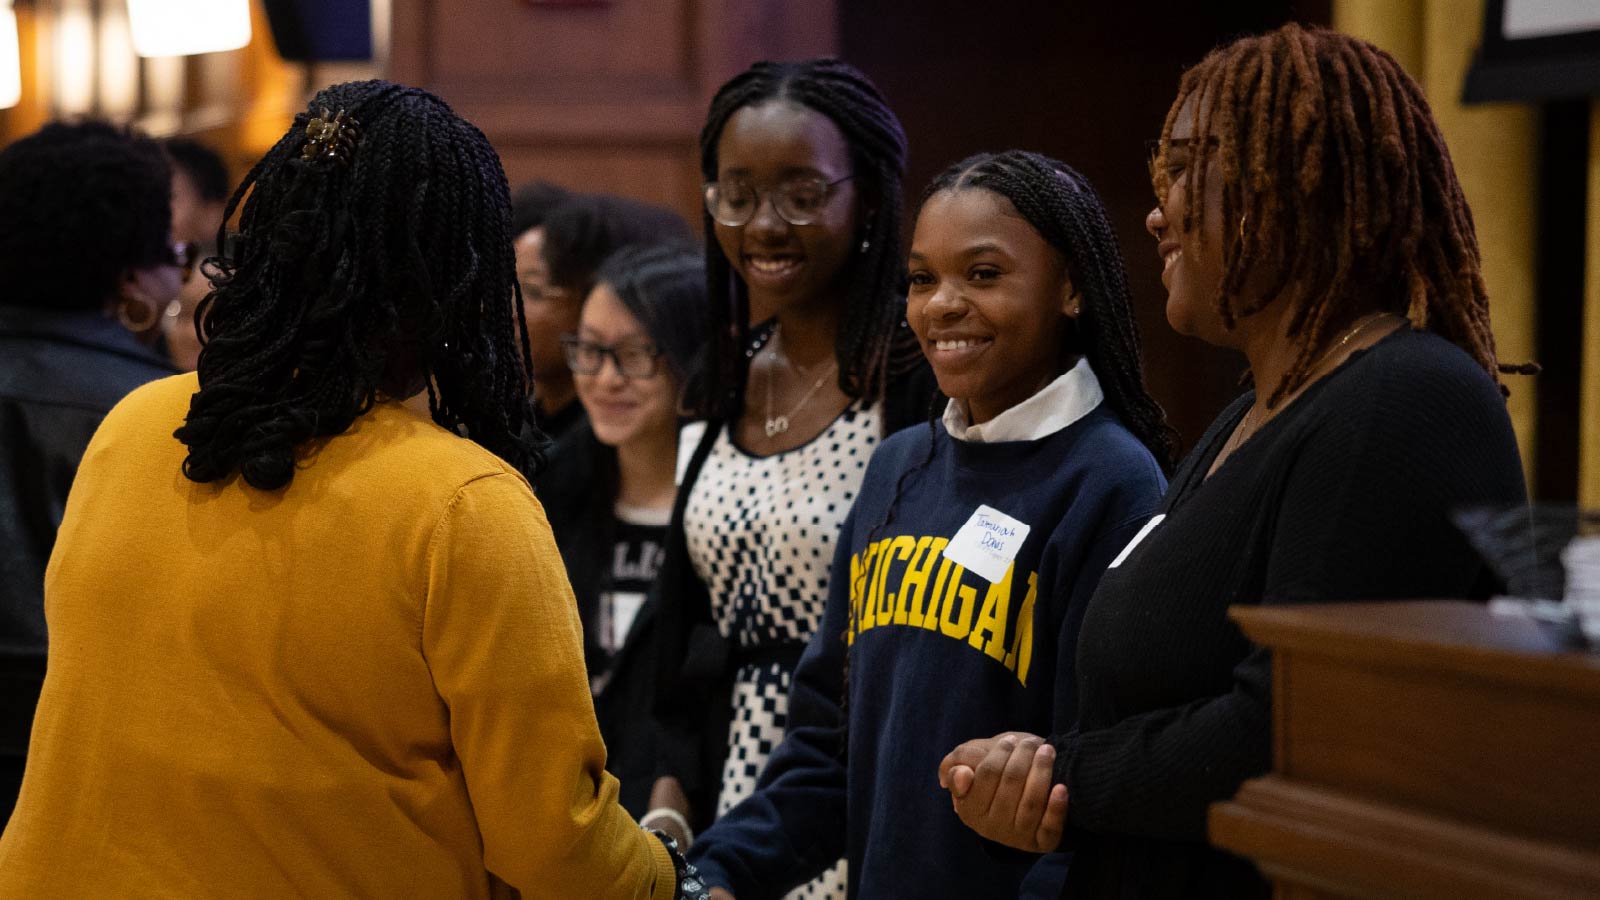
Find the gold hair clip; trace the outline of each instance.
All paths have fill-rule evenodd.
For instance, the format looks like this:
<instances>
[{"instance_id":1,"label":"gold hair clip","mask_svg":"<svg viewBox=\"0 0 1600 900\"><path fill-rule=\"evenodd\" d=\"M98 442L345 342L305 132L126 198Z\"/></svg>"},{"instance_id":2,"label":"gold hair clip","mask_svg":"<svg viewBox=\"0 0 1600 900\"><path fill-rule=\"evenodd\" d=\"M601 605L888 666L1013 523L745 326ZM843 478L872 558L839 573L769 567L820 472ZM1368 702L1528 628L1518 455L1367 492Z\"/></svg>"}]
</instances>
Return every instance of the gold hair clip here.
<instances>
[{"instance_id":1,"label":"gold hair clip","mask_svg":"<svg viewBox=\"0 0 1600 900\"><path fill-rule=\"evenodd\" d=\"M335 116L324 106L319 116L310 120L306 127L307 143L303 146L302 159L309 160L323 158L336 160L348 166L360 136L358 122L352 117L347 117L345 109L340 109Z\"/></svg>"}]
</instances>

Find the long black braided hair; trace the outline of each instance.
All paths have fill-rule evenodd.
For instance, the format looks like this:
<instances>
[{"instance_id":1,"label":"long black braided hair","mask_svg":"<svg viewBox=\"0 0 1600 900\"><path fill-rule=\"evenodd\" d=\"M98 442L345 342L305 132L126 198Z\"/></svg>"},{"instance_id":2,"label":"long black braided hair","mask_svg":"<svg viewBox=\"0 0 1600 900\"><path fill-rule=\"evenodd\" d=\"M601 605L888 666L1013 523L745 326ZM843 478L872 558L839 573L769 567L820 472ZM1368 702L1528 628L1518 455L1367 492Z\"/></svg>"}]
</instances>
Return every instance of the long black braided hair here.
<instances>
[{"instance_id":1,"label":"long black braided hair","mask_svg":"<svg viewBox=\"0 0 1600 900\"><path fill-rule=\"evenodd\" d=\"M1178 441L1159 404L1150 396L1144 384L1140 338L1133 314L1124 261L1099 195L1088 180L1066 164L1033 152L1015 150L969 156L938 175L923 193L921 204L946 191L985 190L1007 199L1050 245L1063 255L1072 284L1082 295L1081 312L1063 331L1063 357L1086 357L1100 384L1107 404L1135 437L1149 450L1164 472L1170 472L1177 455ZM893 522L896 507L909 480L931 465L937 444L931 432L941 426L930 418L928 451L921 461L901 474L882 519L870 529L864 546L870 547L878 535ZM853 597L845 639L849 644L857 626L857 606ZM843 703L848 704L849 654L846 650Z\"/></svg>"},{"instance_id":2,"label":"long black braided hair","mask_svg":"<svg viewBox=\"0 0 1600 900\"><path fill-rule=\"evenodd\" d=\"M880 396L889 378L922 364L914 335L904 325L904 266L902 242L903 178L907 147L901 124L873 83L856 68L836 59L821 58L795 62L758 62L723 85L712 100L700 138L702 174L710 182L718 176L717 146L728 120L741 109L773 100L788 100L831 119L847 140L857 187L873 214L863 217L855 243L867 242L867 250L854 252L838 282L848 291L835 347L841 391L855 399ZM734 418L742 411L750 348L748 290L720 250L709 213L703 215L711 333L707 363L689 389L690 411L701 417Z\"/></svg>"},{"instance_id":3,"label":"long black braided hair","mask_svg":"<svg viewBox=\"0 0 1600 900\"><path fill-rule=\"evenodd\" d=\"M202 340L198 392L176 437L189 447L183 473L195 482L214 482L238 473L254 488L274 491L292 482L297 451L314 438L340 434L376 402L426 389L433 420L485 447L532 479L543 460L529 405L528 343L514 263L507 182L497 156L482 133L428 92L382 81L339 84L319 92L283 138L253 167L227 205L228 219L241 207L237 242L214 263L213 290L201 304ZM308 126L323 127L325 109L358 128L307 159Z\"/></svg>"}]
</instances>

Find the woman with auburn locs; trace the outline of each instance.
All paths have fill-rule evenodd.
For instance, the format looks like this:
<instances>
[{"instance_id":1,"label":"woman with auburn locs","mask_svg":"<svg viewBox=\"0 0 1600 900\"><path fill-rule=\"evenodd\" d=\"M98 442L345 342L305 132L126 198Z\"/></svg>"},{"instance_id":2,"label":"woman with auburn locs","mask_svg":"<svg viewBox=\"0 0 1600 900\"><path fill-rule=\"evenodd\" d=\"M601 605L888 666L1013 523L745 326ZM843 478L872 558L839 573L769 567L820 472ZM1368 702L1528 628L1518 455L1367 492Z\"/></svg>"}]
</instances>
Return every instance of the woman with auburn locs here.
<instances>
[{"instance_id":1,"label":"woman with auburn locs","mask_svg":"<svg viewBox=\"0 0 1600 900\"><path fill-rule=\"evenodd\" d=\"M905 134L879 92L858 70L833 59L756 64L721 87L713 99L702 135L710 341L702 377L690 381L691 410L709 421L687 461L661 576L659 718L662 728L662 768L645 821L660 825L705 824L751 792L770 752L782 739L792 672L823 612L835 537L855 498L871 452L886 434L926 419L935 388L903 317L901 219ZM844 876L836 869L800 891L799 896L842 897Z\"/></svg>"},{"instance_id":2,"label":"woman with auburn locs","mask_svg":"<svg viewBox=\"0 0 1600 900\"><path fill-rule=\"evenodd\" d=\"M1206 809L1270 767L1271 660L1226 618L1229 605L1488 596L1492 578L1448 518L1461 505L1523 503L1526 489L1498 372L1534 369L1497 363L1472 218L1422 91L1389 54L1349 36L1292 25L1218 49L1184 76L1152 164L1159 204L1146 221L1165 263L1168 321L1179 331L1244 353L1255 387L1226 409L1177 471L1159 519L1116 558L1089 604L1079 641L1077 726L1045 740L1016 731L958 746L938 767L962 819L986 837L1029 851L1053 850L1064 841L1074 851L1064 897L1266 896L1266 884L1248 863L1206 846Z\"/></svg>"},{"instance_id":3,"label":"woman with auburn locs","mask_svg":"<svg viewBox=\"0 0 1600 900\"><path fill-rule=\"evenodd\" d=\"M249 174L228 206L240 225L203 304L200 370L139 388L109 414L83 458L45 583L51 652L18 809L0 841L0 897L131 896L421 896L700 897L706 892L664 835L643 832L618 803L585 682L579 625L557 550L527 480L541 464L527 396L526 332L519 313L506 179L487 139L431 93L376 80L326 88ZM413 414L401 400L427 389L432 419Z\"/></svg>"},{"instance_id":4,"label":"woman with auburn locs","mask_svg":"<svg viewBox=\"0 0 1600 900\"><path fill-rule=\"evenodd\" d=\"M909 259L908 320L949 402L942 419L892 435L875 453L834 557L826 614L796 672L788 731L755 792L702 835L691 852L714 896L769 897L847 852L852 897L1055 897L1067 859L988 850L964 828L928 773L956 740L1005 728L1066 729L1075 718L1073 667L1081 615L1102 571L1157 509L1174 441L1160 408L1145 391L1123 259L1091 184L1061 162L1014 150L965 159L933 181L917 218Z\"/></svg>"},{"instance_id":5,"label":"woman with auburn locs","mask_svg":"<svg viewBox=\"0 0 1600 900\"><path fill-rule=\"evenodd\" d=\"M561 338L585 418L553 446L538 488L577 600L595 712L607 750L607 770L619 778L621 803L635 816L645 814L657 766L653 719L655 662L655 588L674 500L681 388L696 362L705 337L705 268L699 247L666 245L625 248L605 261L582 308L578 330Z\"/></svg>"}]
</instances>

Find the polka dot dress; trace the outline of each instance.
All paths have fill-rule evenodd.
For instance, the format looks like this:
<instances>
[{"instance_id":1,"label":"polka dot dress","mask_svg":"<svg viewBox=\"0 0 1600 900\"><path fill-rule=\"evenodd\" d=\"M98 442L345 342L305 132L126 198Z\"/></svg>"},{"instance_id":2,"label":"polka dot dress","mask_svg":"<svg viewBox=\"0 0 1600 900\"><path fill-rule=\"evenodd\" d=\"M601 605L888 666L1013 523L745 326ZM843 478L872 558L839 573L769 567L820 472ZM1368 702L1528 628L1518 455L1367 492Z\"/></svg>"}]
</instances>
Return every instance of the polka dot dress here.
<instances>
[{"instance_id":1,"label":"polka dot dress","mask_svg":"<svg viewBox=\"0 0 1600 900\"><path fill-rule=\"evenodd\" d=\"M746 653L776 644L808 641L823 615L836 537L861 487L865 466L881 436L881 406L876 404L866 408L850 407L819 436L801 447L766 457L753 457L734 445L726 428L719 435L688 497L684 523L689 553L700 578L708 585L713 615L721 632ZM781 662L744 665L735 676L729 744L717 809L719 816L752 793L762 769L784 734L793 668ZM844 898L847 891L843 859L822 876L790 893L788 898Z\"/></svg>"}]
</instances>

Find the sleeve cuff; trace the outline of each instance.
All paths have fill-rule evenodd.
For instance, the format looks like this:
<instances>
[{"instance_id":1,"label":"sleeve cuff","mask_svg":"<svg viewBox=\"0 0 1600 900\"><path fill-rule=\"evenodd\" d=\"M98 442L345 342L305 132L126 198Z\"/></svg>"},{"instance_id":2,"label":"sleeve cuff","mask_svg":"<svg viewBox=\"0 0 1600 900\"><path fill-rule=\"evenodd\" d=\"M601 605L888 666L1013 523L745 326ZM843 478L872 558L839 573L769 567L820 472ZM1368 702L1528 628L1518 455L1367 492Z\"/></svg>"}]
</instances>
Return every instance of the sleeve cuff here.
<instances>
[{"instance_id":1,"label":"sleeve cuff","mask_svg":"<svg viewBox=\"0 0 1600 900\"><path fill-rule=\"evenodd\" d=\"M639 833L647 841L655 871L654 887L652 891L652 900L674 900L677 893L676 873L672 858L664 843L654 835L641 829Z\"/></svg>"},{"instance_id":2,"label":"sleeve cuff","mask_svg":"<svg viewBox=\"0 0 1600 900\"><path fill-rule=\"evenodd\" d=\"M721 888L732 893L737 897L741 894L736 888L728 874L722 867L712 860L702 856L696 856L690 860L698 871L699 878L708 888Z\"/></svg>"},{"instance_id":3,"label":"sleeve cuff","mask_svg":"<svg viewBox=\"0 0 1600 900\"><path fill-rule=\"evenodd\" d=\"M1072 774L1080 747L1078 734L1076 730L1064 734L1049 736L1048 741L1057 752L1053 770L1053 782L1067 786L1068 794L1067 824L1071 826L1074 810L1077 805L1074 801L1074 787Z\"/></svg>"}]
</instances>

